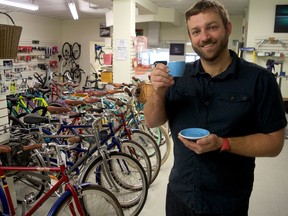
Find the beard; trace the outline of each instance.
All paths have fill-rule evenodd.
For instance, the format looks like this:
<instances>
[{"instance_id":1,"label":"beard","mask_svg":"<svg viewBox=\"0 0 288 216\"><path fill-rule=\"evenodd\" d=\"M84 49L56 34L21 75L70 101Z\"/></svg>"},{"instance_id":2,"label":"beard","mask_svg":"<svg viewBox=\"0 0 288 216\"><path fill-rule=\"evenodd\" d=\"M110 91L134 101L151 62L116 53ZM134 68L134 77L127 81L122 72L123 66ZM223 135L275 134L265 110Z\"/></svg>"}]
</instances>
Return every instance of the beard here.
<instances>
[{"instance_id":1,"label":"beard","mask_svg":"<svg viewBox=\"0 0 288 216\"><path fill-rule=\"evenodd\" d=\"M218 43L216 48L214 52L208 53L202 50L202 46L204 46L213 43L211 44L216 43L216 41L212 39L210 39L206 41L202 42L200 46L194 46L192 42L192 47L197 54L198 54L200 58L206 61L212 62L213 61L220 57L224 50L227 48L229 40L228 34L226 33L223 39Z\"/></svg>"}]
</instances>

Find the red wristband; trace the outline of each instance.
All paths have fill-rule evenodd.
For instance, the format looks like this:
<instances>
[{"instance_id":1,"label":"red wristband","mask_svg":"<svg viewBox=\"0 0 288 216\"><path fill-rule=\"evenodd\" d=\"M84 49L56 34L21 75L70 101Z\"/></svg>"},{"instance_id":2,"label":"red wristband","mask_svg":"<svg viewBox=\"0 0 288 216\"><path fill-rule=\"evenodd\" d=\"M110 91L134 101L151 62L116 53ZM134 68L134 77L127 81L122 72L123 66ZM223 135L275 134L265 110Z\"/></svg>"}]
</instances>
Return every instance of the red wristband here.
<instances>
[{"instance_id":1,"label":"red wristband","mask_svg":"<svg viewBox=\"0 0 288 216\"><path fill-rule=\"evenodd\" d=\"M223 138L222 137L223 141L221 149L221 153L223 151L228 151L229 152L231 150L230 143L228 139L229 138Z\"/></svg>"}]
</instances>

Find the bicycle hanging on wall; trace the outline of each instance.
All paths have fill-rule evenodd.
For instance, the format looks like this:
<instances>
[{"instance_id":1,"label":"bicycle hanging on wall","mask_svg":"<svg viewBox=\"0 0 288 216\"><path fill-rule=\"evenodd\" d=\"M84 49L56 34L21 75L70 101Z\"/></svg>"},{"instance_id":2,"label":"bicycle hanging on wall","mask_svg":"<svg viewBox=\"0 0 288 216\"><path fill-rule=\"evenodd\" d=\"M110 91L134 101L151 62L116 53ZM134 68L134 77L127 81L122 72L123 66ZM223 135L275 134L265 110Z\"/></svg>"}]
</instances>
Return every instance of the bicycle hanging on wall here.
<instances>
[{"instance_id":1,"label":"bicycle hanging on wall","mask_svg":"<svg viewBox=\"0 0 288 216\"><path fill-rule=\"evenodd\" d=\"M85 73L80 67L76 60L80 58L81 52L81 46L80 44L76 42L71 45L69 42L65 42L62 47L62 56L59 56L59 61L62 61L61 66L61 70L60 72L62 76L63 82L68 82L68 81L72 82L76 84L80 84L81 83L82 73Z\"/></svg>"},{"instance_id":2,"label":"bicycle hanging on wall","mask_svg":"<svg viewBox=\"0 0 288 216\"><path fill-rule=\"evenodd\" d=\"M104 63L104 56L105 52L103 50L103 46L95 44L95 62L96 62L98 61L100 65L103 65Z\"/></svg>"}]
</instances>

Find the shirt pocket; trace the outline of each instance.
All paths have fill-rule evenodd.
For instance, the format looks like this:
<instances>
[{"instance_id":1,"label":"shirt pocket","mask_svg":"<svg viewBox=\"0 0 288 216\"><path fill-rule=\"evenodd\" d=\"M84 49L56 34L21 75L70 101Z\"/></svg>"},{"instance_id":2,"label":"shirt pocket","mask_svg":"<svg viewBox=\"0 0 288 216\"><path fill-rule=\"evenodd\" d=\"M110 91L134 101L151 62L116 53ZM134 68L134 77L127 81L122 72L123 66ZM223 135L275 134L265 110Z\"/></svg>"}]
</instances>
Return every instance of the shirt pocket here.
<instances>
[{"instance_id":1,"label":"shirt pocket","mask_svg":"<svg viewBox=\"0 0 288 216\"><path fill-rule=\"evenodd\" d=\"M252 102L251 96L250 96L246 93L237 92L235 93L225 93L219 94L216 98L216 103L214 109L217 110L222 110L221 114L217 114L221 116L221 118L230 119L231 122L235 121L236 122L243 121L249 117L251 112Z\"/></svg>"},{"instance_id":2,"label":"shirt pocket","mask_svg":"<svg viewBox=\"0 0 288 216\"><path fill-rule=\"evenodd\" d=\"M223 94L219 94L216 98L216 100L221 101L219 102L236 103L249 103L251 101L251 97L246 93L221 93Z\"/></svg>"},{"instance_id":3,"label":"shirt pocket","mask_svg":"<svg viewBox=\"0 0 288 216\"><path fill-rule=\"evenodd\" d=\"M188 88L184 88L183 87L175 89L173 97L177 100L186 100L193 99L199 97L198 91L194 89Z\"/></svg>"}]
</instances>

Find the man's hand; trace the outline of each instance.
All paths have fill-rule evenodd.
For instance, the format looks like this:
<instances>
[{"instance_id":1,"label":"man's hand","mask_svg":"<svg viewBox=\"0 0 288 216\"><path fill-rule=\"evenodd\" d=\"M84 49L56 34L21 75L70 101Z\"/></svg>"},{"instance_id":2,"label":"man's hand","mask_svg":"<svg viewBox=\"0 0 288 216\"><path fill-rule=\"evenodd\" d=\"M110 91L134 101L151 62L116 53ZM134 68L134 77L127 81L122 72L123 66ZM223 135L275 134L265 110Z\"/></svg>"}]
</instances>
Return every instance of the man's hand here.
<instances>
[{"instance_id":1,"label":"man's hand","mask_svg":"<svg viewBox=\"0 0 288 216\"><path fill-rule=\"evenodd\" d=\"M154 90L156 94L161 94L165 93L168 87L174 84L173 76L169 75L169 71L167 66L161 63L159 63L159 65L158 63L152 72L151 71L151 76L150 80Z\"/></svg>"},{"instance_id":2,"label":"man's hand","mask_svg":"<svg viewBox=\"0 0 288 216\"><path fill-rule=\"evenodd\" d=\"M199 139L195 141L189 140L184 138L179 135L178 136L178 137L186 147L193 151L197 154L200 154L208 152L217 150L221 148L223 141L223 139L214 134L210 134L209 136Z\"/></svg>"}]
</instances>

